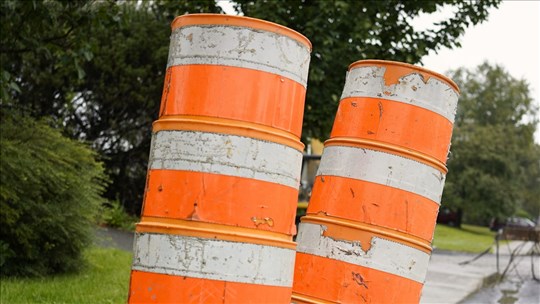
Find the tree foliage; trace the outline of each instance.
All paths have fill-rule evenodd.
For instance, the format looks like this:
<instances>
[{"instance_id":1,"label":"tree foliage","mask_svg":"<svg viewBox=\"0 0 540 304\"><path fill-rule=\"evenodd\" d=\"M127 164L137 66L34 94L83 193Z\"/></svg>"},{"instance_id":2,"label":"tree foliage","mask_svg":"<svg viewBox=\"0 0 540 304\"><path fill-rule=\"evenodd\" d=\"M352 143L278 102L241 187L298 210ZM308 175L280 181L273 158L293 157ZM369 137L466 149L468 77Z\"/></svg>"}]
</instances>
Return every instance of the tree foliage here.
<instances>
[{"instance_id":1,"label":"tree foliage","mask_svg":"<svg viewBox=\"0 0 540 304\"><path fill-rule=\"evenodd\" d=\"M453 48L459 45L458 39L468 26L476 24L487 19L489 8L498 6L499 1L409 1L389 0L367 1L319 0L266 1L235 0L238 11L248 16L260 18L278 23L292 28L305 35L313 44L303 129L303 136L324 139L328 137L334 118L348 65L355 61L363 59L381 59L405 62L413 64L421 62L422 57L443 47ZM422 14L432 14L445 6L452 7L455 12L454 16L440 22L433 27L425 30L416 30L411 21Z\"/></svg>"},{"instance_id":2,"label":"tree foliage","mask_svg":"<svg viewBox=\"0 0 540 304\"><path fill-rule=\"evenodd\" d=\"M36 117L51 116L59 119L61 123L64 116L77 105L72 104L75 86L85 78L85 73L82 64L93 59L93 52L98 47L88 40L87 32L89 28L104 30L103 21L113 17L117 13L116 5L112 2L100 2L100 6L89 0L67 1L13 1L7 0L0 3L1 25L0 46L2 97L2 106L10 105L21 108Z\"/></svg>"},{"instance_id":3,"label":"tree foliage","mask_svg":"<svg viewBox=\"0 0 540 304\"><path fill-rule=\"evenodd\" d=\"M444 205L463 209L467 221L485 224L493 217L502 218L513 215L519 210L525 211L531 216L537 216L540 212L540 198L538 186L540 179L540 162L539 145L534 143L533 136L537 126L537 110L534 105L526 82L514 78L501 67L485 63L473 70L460 69L452 73L452 79L456 81L461 90L452 143L451 156L448 162L449 172L443 198Z\"/></svg>"},{"instance_id":4,"label":"tree foliage","mask_svg":"<svg viewBox=\"0 0 540 304\"><path fill-rule=\"evenodd\" d=\"M2 84L2 106L16 109L37 117L50 117L53 125L62 129L67 136L90 142L101 154L112 182L105 195L112 200L119 199L131 214L139 213L144 189L152 121L157 119L169 46L170 24L174 17L191 12L222 12L214 1L182 1L122 2L85 0L76 2L42 1L20 1L2 2L2 32L9 34L1 36L2 75L6 75Z\"/></svg>"},{"instance_id":5,"label":"tree foliage","mask_svg":"<svg viewBox=\"0 0 540 304\"><path fill-rule=\"evenodd\" d=\"M0 187L0 267L1 275L39 275L76 270L82 265L81 252L90 242L93 234L94 216L102 200L100 195L105 185L104 169L101 163L95 162L96 153L80 142L63 137L57 130L51 128L43 121L36 122L32 119L3 112L1 116L0 135L1 170Z\"/></svg>"},{"instance_id":6,"label":"tree foliage","mask_svg":"<svg viewBox=\"0 0 540 304\"><path fill-rule=\"evenodd\" d=\"M150 140L151 123L157 116L167 58L170 30L169 26L174 17L187 13L209 12L220 13L222 9L212 0L170 1L97 1L89 0L67 1L8 1L0 3L1 13L0 58L2 62L2 106L14 108L36 117L51 117L54 126L62 129L67 136L88 141L102 155L112 182L105 193L109 199L121 201L128 211L138 214L141 205ZM313 43L312 61L310 71L304 123L304 138L313 137L324 139L329 133L344 80L347 65L359 59L372 58L387 59L416 63L425 55L444 46L449 47L459 46L458 40L466 27L486 20L489 8L498 6L499 0L467 2L449 0L427 1L312 1L302 0L280 1L252 1L234 0L238 11L247 16L260 18L286 25L306 35ZM411 25L411 20L420 15L433 13L445 6L453 7L455 15L430 29L418 31Z\"/></svg>"}]
</instances>

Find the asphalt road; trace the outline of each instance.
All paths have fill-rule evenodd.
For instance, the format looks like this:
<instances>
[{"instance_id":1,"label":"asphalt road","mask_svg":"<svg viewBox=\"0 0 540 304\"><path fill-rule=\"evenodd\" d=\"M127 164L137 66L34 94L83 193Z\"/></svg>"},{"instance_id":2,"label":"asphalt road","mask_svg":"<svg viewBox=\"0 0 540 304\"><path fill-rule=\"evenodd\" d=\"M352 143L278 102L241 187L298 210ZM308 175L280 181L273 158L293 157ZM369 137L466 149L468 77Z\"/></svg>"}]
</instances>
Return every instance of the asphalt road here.
<instances>
[{"instance_id":1,"label":"asphalt road","mask_svg":"<svg viewBox=\"0 0 540 304\"><path fill-rule=\"evenodd\" d=\"M109 248L115 248L127 251L133 251L133 246L134 232L128 232L110 228L104 227L97 227L95 231L95 237L94 242L97 246Z\"/></svg>"},{"instance_id":2,"label":"asphalt road","mask_svg":"<svg viewBox=\"0 0 540 304\"><path fill-rule=\"evenodd\" d=\"M498 303L503 304L540 304L540 281L535 280L534 277L540 280L540 258L537 254L532 261L531 255L519 255L510 265L506 274L502 280L498 281L493 284L482 289L465 299L462 304ZM501 265L501 272L503 272L508 263Z\"/></svg>"}]
</instances>

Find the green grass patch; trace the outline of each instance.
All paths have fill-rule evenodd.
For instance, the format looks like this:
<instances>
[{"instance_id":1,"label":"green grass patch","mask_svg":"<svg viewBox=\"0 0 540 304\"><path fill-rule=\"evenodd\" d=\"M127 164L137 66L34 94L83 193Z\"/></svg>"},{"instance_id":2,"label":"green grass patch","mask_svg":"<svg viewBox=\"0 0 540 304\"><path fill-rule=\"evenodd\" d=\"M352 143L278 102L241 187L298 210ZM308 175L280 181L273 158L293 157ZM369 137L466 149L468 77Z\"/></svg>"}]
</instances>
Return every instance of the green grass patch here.
<instances>
[{"instance_id":1,"label":"green grass patch","mask_svg":"<svg viewBox=\"0 0 540 304\"><path fill-rule=\"evenodd\" d=\"M115 249L92 248L85 250L85 259L88 265L84 270L76 274L59 275L45 278L4 278L0 280L0 303L4 304L19 303L111 303L125 303L127 299L132 253Z\"/></svg>"},{"instance_id":2,"label":"green grass patch","mask_svg":"<svg viewBox=\"0 0 540 304\"><path fill-rule=\"evenodd\" d=\"M433 245L438 249L464 252L479 253L485 250L494 243L495 232L490 231L489 228L485 227L463 224L461 228L456 228L438 224L435 230Z\"/></svg>"},{"instance_id":3,"label":"green grass patch","mask_svg":"<svg viewBox=\"0 0 540 304\"><path fill-rule=\"evenodd\" d=\"M4 278L0 280L0 304L33 303L125 303L127 298L132 253L115 249L108 249L92 247L85 251L85 260L88 265L82 272L75 274L61 275L43 278ZM478 253L483 251L493 244L495 234L485 227L462 225L461 229L437 224L435 231L434 244L438 249Z\"/></svg>"}]
</instances>

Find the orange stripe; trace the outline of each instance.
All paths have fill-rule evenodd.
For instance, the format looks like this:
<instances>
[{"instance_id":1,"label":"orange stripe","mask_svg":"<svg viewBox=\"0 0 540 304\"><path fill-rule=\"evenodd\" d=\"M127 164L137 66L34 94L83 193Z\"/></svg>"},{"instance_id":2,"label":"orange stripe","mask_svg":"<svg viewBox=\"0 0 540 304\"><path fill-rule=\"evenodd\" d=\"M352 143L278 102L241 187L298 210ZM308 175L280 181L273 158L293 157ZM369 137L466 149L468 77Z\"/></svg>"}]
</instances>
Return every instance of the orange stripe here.
<instances>
[{"instance_id":1,"label":"orange stripe","mask_svg":"<svg viewBox=\"0 0 540 304\"><path fill-rule=\"evenodd\" d=\"M297 253L293 289L293 303L296 298L309 297L337 303L418 303L420 299L422 284L411 280L376 270L348 263L303 253Z\"/></svg>"},{"instance_id":2,"label":"orange stripe","mask_svg":"<svg viewBox=\"0 0 540 304\"><path fill-rule=\"evenodd\" d=\"M235 135L259 139L286 145L302 152L304 148L304 144L294 135L288 132L273 128L264 125L251 123L242 121L236 121L212 117L175 115L173 116L164 116L153 123L153 132L165 130L183 130L207 132Z\"/></svg>"},{"instance_id":3,"label":"orange stripe","mask_svg":"<svg viewBox=\"0 0 540 304\"><path fill-rule=\"evenodd\" d=\"M166 218L144 216L136 227L136 232L143 233L154 233L187 236L214 239L237 242L265 245L290 249L296 249L296 243L292 242L292 237L287 235L269 231L253 229L217 224L201 222L190 220L182 220Z\"/></svg>"},{"instance_id":4,"label":"orange stripe","mask_svg":"<svg viewBox=\"0 0 540 304\"><path fill-rule=\"evenodd\" d=\"M291 288L232 282L176 276L137 271L132 271L131 275L130 290L128 303L148 303L152 302L159 303L243 303L286 303L290 301L291 293Z\"/></svg>"},{"instance_id":5,"label":"orange stripe","mask_svg":"<svg viewBox=\"0 0 540 304\"><path fill-rule=\"evenodd\" d=\"M289 28L272 22L248 17L214 14L190 14L176 17L170 26L173 30L180 27L195 25L212 25L235 26L246 27L271 32L291 38L305 45L311 50L312 46L310 41L303 35Z\"/></svg>"},{"instance_id":6,"label":"orange stripe","mask_svg":"<svg viewBox=\"0 0 540 304\"><path fill-rule=\"evenodd\" d=\"M420 74L424 77L424 82L426 82L432 77L446 83L450 86L459 94L459 88L456 83L449 78L439 73L417 66L401 62L390 61L382 60L361 60L353 63L349 66L349 70L359 67L364 66L372 66L385 67L386 69L384 77L385 81L385 85L389 86L390 85L398 83L400 78L413 73Z\"/></svg>"},{"instance_id":7,"label":"orange stripe","mask_svg":"<svg viewBox=\"0 0 540 304\"><path fill-rule=\"evenodd\" d=\"M423 196L399 189L364 181L334 176L317 176L314 183L311 199L306 214L317 214L322 213L330 216L337 217L395 230L415 236L431 243L438 212L439 205Z\"/></svg>"},{"instance_id":8,"label":"orange stripe","mask_svg":"<svg viewBox=\"0 0 540 304\"><path fill-rule=\"evenodd\" d=\"M397 155L423 163L440 171L445 175L448 171L445 164L430 156L418 152L382 142L368 139L351 138L343 137L336 137L325 141L324 145L325 147L332 146L345 146L363 148L367 148L373 150L385 152L392 154Z\"/></svg>"},{"instance_id":9,"label":"orange stripe","mask_svg":"<svg viewBox=\"0 0 540 304\"><path fill-rule=\"evenodd\" d=\"M341 100L336 116L333 129L330 138L341 137L351 137L372 140L413 150L434 157L445 165L452 133L452 123L442 116L425 109L400 102L366 97L352 97Z\"/></svg>"},{"instance_id":10,"label":"orange stripe","mask_svg":"<svg viewBox=\"0 0 540 304\"><path fill-rule=\"evenodd\" d=\"M390 229L360 222L352 221L336 217L309 214L300 219L304 223L312 223L326 226L327 230L323 234L324 236L332 238L336 240L357 241L361 241L362 248L365 252L369 251L371 244L371 240L373 237L377 237L396 242L416 249L424 252L430 255L432 250L431 246L431 242L418 238L414 236Z\"/></svg>"},{"instance_id":11,"label":"orange stripe","mask_svg":"<svg viewBox=\"0 0 540 304\"><path fill-rule=\"evenodd\" d=\"M288 132L300 137L301 133L305 94L306 90L302 85L290 79L275 74L244 68L216 65L182 65L168 68L161 102L160 117L164 115L184 115L207 116L237 120L266 125L275 128Z\"/></svg>"},{"instance_id":12,"label":"orange stripe","mask_svg":"<svg viewBox=\"0 0 540 304\"><path fill-rule=\"evenodd\" d=\"M292 236L295 232L294 219L296 214L297 190L283 185L245 178L208 173L172 170L148 170L147 185L142 215L147 216L192 220L200 222L214 223L282 233Z\"/></svg>"}]
</instances>

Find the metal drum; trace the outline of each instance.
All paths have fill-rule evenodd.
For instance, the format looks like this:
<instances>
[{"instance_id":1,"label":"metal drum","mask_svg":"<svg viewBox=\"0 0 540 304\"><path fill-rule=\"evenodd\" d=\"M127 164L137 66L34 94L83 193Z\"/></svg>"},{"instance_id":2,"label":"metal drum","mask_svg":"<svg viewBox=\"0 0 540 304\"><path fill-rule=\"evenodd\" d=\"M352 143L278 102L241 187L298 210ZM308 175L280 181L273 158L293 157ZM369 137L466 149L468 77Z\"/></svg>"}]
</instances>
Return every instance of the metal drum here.
<instances>
[{"instance_id":1,"label":"metal drum","mask_svg":"<svg viewBox=\"0 0 540 304\"><path fill-rule=\"evenodd\" d=\"M290 302L296 244L292 241L303 147L300 139L311 45L307 38L292 30L273 23L245 17L205 14L179 16L173 23L167 70L159 118L154 124L142 218L137 226L130 289L129 302L223 303Z\"/></svg>"},{"instance_id":2,"label":"metal drum","mask_svg":"<svg viewBox=\"0 0 540 304\"><path fill-rule=\"evenodd\" d=\"M374 60L357 61L350 66L330 139L326 141L306 216L302 218L297 239L298 244L293 291L293 302L300 303L413 303L419 301L431 251L431 244L446 174L446 158L448 153L459 92L458 87L446 77L419 67L397 62Z\"/></svg>"}]
</instances>

